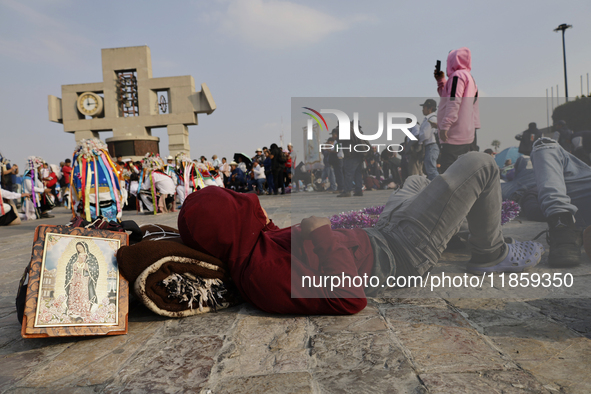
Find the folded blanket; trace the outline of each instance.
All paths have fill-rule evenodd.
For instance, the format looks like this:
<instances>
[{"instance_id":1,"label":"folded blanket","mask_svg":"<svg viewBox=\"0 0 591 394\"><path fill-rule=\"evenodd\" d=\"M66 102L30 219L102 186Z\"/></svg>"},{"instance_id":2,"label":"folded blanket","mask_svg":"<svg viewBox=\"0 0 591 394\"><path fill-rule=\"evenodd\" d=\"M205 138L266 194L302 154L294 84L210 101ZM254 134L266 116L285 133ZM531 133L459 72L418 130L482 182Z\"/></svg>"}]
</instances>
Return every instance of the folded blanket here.
<instances>
[{"instance_id":1,"label":"folded blanket","mask_svg":"<svg viewBox=\"0 0 591 394\"><path fill-rule=\"evenodd\" d=\"M179 238L158 240L159 241L148 240L143 241L131 246L122 246L117 253L117 259L121 273L129 282L134 284L134 291L146 306L155 313L169 317L183 317L213 311L235 305L241 302L240 298L227 273L225 265L219 260L190 248L182 243Z\"/></svg>"}]
</instances>

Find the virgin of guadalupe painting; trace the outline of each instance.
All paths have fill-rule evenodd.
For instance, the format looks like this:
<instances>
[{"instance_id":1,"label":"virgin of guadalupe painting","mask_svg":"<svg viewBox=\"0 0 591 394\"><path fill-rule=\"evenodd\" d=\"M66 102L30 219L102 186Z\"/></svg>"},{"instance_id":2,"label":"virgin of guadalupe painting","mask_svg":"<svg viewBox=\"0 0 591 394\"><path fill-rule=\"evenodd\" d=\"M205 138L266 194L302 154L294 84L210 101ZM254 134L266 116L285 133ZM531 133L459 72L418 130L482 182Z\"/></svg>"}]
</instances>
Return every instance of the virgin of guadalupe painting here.
<instances>
[{"instance_id":1,"label":"virgin of guadalupe painting","mask_svg":"<svg viewBox=\"0 0 591 394\"><path fill-rule=\"evenodd\" d=\"M42 263L37 312L35 318L35 327L68 326L114 325L118 324L118 280L119 276L116 259L116 252L120 245L120 241L116 239L89 237L49 233L45 239L45 251Z\"/></svg>"},{"instance_id":2,"label":"virgin of guadalupe painting","mask_svg":"<svg viewBox=\"0 0 591 394\"><path fill-rule=\"evenodd\" d=\"M99 276L99 266L97 258L89 250L88 245L85 241L76 242L76 253L72 255L66 268L65 290L66 298L66 313L73 317L81 317L88 320L93 305L98 304L96 292L97 281Z\"/></svg>"}]
</instances>

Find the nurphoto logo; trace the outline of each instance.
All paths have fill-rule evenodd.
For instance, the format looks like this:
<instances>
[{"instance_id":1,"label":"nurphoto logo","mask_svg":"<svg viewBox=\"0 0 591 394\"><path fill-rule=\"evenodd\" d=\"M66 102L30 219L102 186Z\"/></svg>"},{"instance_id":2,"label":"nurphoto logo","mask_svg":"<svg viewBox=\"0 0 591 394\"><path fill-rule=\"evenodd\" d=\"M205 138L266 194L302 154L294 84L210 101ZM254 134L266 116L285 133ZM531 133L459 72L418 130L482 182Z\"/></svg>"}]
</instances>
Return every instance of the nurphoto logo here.
<instances>
[{"instance_id":1,"label":"nurphoto logo","mask_svg":"<svg viewBox=\"0 0 591 394\"><path fill-rule=\"evenodd\" d=\"M307 140L313 140L313 125L315 121L321 129L329 130L326 120L322 114L332 114L337 117L338 125L338 144L335 145L331 144L320 144L319 150L346 150L358 152L368 152L372 146L376 146L379 153L382 146L392 152L402 152L403 146L399 144L392 144L378 143L368 144L358 143L345 146L343 142L352 140L351 131L355 134L353 140L374 141L382 137L384 130L384 112L378 112L378 131L374 134L365 134L360 131L359 122L359 112L353 112L353 122L346 113L342 111L334 109L323 109L317 111L309 107L302 107L311 112L302 112L310 117L307 123ZM387 112L385 117L386 121L386 137L388 141L392 141L393 130L400 130L411 140L418 140L409 129L417 125L417 120L416 116L410 113L398 112ZM402 119L404 123L395 123L395 119Z\"/></svg>"}]
</instances>

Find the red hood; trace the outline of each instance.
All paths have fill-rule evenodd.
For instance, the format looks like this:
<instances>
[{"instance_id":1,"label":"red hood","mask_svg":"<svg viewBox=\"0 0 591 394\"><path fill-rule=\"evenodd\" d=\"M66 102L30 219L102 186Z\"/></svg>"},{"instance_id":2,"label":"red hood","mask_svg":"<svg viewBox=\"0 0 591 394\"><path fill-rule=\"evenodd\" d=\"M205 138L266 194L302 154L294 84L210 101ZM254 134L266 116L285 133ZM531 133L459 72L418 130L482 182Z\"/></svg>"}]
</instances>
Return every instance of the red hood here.
<instances>
[{"instance_id":1,"label":"red hood","mask_svg":"<svg viewBox=\"0 0 591 394\"><path fill-rule=\"evenodd\" d=\"M471 52L467 47L463 47L456 50L452 50L448 55L447 62L447 68L446 72L448 77L456 71L459 70L464 70L471 71Z\"/></svg>"},{"instance_id":2,"label":"red hood","mask_svg":"<svg viewBox=\"0 0 591 394\"><path fill-rule=\"evenodd\" d=\"M266 217L255 194L241 194L227 189L210 186L194 192L186 198L178 217L178 228L184 243L188 246L226 262L241 263L249 259L253 249L266 225Z\"/></svg>"}]
</instances>

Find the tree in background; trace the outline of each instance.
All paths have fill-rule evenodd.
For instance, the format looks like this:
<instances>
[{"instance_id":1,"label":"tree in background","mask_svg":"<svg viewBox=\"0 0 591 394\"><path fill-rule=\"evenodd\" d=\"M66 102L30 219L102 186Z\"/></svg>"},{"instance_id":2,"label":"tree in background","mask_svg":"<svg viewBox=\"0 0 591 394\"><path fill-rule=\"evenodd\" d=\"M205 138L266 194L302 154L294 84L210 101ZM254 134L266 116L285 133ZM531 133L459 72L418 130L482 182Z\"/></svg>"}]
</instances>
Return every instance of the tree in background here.
<instances>
[{"instance_id":1,"label":"tree in background","mask_svg":"<svg viewBox=\"0 0 591 394\"><path fill-rule=\"evenodd\" d=\"M574 131L574 132L586 130L591 130L591 97L586 97L577 97L575 100L564 103L555 108L552 117L554 124L560 120L564 120L567 124L568 128Z\"/></svg>"},{"instance_id":2,"label":"tree in background","mask_svg":"<svg viewBox=\"0 0 591 394\"><path fill-rule=\"evenodd\" d=\"M500 149L501 142L498 140L493 140L491 144L491 146L493 146L495 150L495 152L498 152L499 147Z\"/></svg>"}]
</instances>

